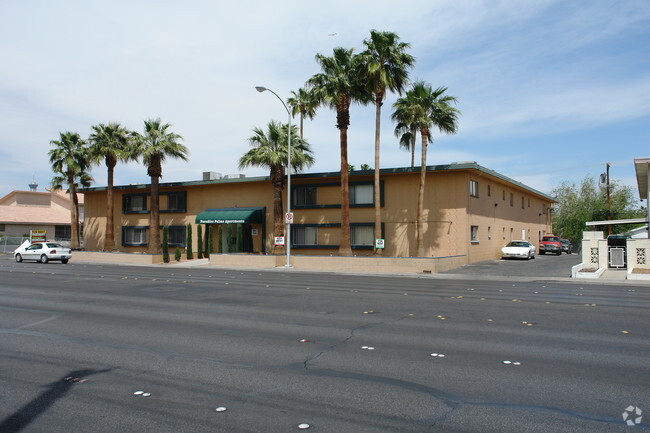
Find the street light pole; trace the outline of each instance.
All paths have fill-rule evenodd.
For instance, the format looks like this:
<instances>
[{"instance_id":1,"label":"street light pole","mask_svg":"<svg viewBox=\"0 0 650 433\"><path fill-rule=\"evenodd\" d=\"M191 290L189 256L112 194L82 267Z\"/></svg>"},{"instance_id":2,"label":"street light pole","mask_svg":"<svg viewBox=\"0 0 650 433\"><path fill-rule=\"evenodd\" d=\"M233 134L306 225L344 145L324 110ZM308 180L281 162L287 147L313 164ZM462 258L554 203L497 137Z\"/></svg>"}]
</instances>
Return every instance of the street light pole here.
<instances>
[{"instance_id":1,"label":"street light pole","mask_svg":"<svg viewBox=\"0 0 650 433\"><path fill-rule=\"evenodd\" d=\"M287 168L287 213L291 213L291 120L292 118L291 113L284 101L272 90L262 86L256 86L256 90L259 92L269 91L279 99L287 112L288 116L288 145ZM285 247L286 253L286 262L285 267L289 268L292 267L290 261L291 239L290 223L285 222L286 230L286 243Z\"/></svg>"}]
</instances>

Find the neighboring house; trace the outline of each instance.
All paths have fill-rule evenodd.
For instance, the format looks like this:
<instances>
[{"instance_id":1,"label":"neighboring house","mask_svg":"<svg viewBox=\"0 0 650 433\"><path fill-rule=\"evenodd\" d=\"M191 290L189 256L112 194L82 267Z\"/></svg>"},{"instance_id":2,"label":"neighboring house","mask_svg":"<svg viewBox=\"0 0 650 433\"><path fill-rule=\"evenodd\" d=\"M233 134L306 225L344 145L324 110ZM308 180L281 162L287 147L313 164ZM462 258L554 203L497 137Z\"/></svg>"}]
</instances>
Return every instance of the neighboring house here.
<instances>
[{"instance_id":1,"label":"neighboring house","mask_svg":"<svg viewBox=\"0 0 650 433\"><path fill-rule=\"evenodd\" d=\"M544 234L551 231L551 206L555 201L549 196L473 162L427 167L424 237L426 257L465 256L467 263L500 257L500 248L511 239L525 239L537 244ZM244 252L265 254L273 249L273 215L272 186L268 177L234 178L160 184L161 225L169 226L169 247L186 246L186 224L205 224L203 234L209 225L213 225L213 241L216 246L217 226L222 225L225 239L227 231L236 236L235 224L244 225ZM291 240L293 254L322 255L336 255L340 236L340 172L292 175L292 211L294 215ZM420 168L381 169L380 174L383 237L385 241L384 257L413 257L416 253L415 227ZM145 252L148 243L149 184L116 186L114 192L115 226L115 243L122 252ZM356 256L373 254L374 203L372 172L352 171L349 176L352 250ZM83 188L86 206L84 245L87 251L100 250L105 234L106 212L106 187ZM197 246L196 227L193 231L193 246Z\"/></svg>"},{"instance_id":2,"label":"neighboring house","mask_svg":"<svg viewBox=\"0 0 650 433\"><path fill-rule=\"evenodd\" d=\"M628 231L626 234L627 235L634 239L646 239L649 237L648 234L649 228L648 230L648 225L646 225Z\"/></svg>"},{"instance_id":3,"label":"neighboring house","mask_svg":"<svg viewBox=\"0 0 650 433\"><path fill-rule=\"evenodd\" d=\"M47 240L69 241L71 236L70 226L70 210L72 202L68 195L62 191L54 192L48 190L43 192L37 191L19 191L15 190L0 199L0 234L9 237L29 236L30 230L45 230ZM83 202L83 194L78 194L79 202L80 221L83 222L84 209Z\"/></svg>"}]
</instances>

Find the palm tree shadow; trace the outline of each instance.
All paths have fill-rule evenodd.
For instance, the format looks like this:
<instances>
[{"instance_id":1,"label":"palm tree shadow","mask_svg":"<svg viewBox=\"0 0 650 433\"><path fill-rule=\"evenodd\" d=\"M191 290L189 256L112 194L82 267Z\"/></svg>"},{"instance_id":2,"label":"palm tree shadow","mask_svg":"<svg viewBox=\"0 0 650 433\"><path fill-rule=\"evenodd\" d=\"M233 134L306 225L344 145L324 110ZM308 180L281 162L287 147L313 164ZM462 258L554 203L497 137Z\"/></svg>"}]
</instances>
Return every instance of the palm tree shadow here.
<instances>
[{"instance_id":1,"label":"palm tree shadow","mask_svg":"<svg viewBox=\"0 0 650 433\"><path fill-rule=\"evenodd\" d=\"M65 380L69 377L74 378L85 378L90 376L107 372L113 369L96 370L84 369L70 372L64 376L47 385L45 390L39 395L3 420L0 424L0 432L7 433L14 433L19 432L42 414L47 411L52 404L66 395L70 388L74 386L76 382Z\"/></svg>"}]
</instances>

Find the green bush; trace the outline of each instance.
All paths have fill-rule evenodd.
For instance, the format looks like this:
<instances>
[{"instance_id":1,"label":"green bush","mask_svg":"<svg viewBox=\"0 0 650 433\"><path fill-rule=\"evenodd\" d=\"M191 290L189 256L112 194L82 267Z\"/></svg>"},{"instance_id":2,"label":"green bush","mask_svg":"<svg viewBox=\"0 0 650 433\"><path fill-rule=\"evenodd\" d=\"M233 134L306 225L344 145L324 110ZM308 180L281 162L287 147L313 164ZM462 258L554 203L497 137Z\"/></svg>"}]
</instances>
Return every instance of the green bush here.
<instances>
[{"instance_id":1,"label":"green bush","mask_svg":"<svg viewBox=\"0 0 650 433\"><path fill-rule=\"evenodd\" d=\"M168 234L168 226L164 226L162 232L162 248L163 262L165 263L169 263L170 259L169 255Z\"/></svg>"},{"instance_id":2,"label":"green bush","mask_svg":"<svg viewBox=\"0 0 650 433\"><path fill-rule=\"evenodd\" d=\"M186 257L189 261L193 259L192 244L192 227L190 223L188 223L187 226L187 231L186 252Z\"/></svg>"},{"instance_id":3,"label":"green bush","mask_svg":"<svg viewBox=\"0 0 650 433\"><path fill-rule=\"evenodd\" d=\"M176 247L175 251L175 255L174 257L177 262L181 260L181 251L179 247Z\"/></svg>"},{"instance_id":4,"label":"green bush","mask_svg":"<svg viewBox=\"0 0 650 433\"><path fill-rule=\"evenodd\" d=\"M202 235L203 237L202 230L202 226L199 224L197 227L197 258L202 260L203 256L203 240Z\"/></svg>"},{"instance_id":5,"label":"green bush","mask_svg":"<svg viewBox=\"0 0 650 433\"><path fill-rule=\"evenodd\" d=\"M222 253L223 251L223 232L222 225L220 225L218 226L217 245L217 251L218 253Z\"/></svg>"},{"instance_id":6,"label":"green bush","mask_svg":"<svg viewBox=\"0 0 650 433\"><path fill-rule=\"evenodd\" d=\"M227 244L227 251L225 252L229 253L233 251L233 241L232 230L232 226L231 224L227 224L226 228Z\"/></svg>"},{"instance_id":7,"label":"green bush","mask_svg":"<svg viewBox=\"0 0 650 433\"><path fill-rule=\"evenodd\" d=\"M213 235L213 227L214 226L210 225L207 230L208 238L206 246L206 256L208 259L211 253L212 255L213 251L213 243L212 239Z\"/></svg>"},{"instance_id":8,"label":"green bush","mask_svg":"<svg viewBox=\"0 0 650 433\"><path fill-rule=\"evenodd\" d=\"M242 224L238 224L236 230L236 252L242 252L243 250L243 226Z\"/></svg>"}]
</instances>

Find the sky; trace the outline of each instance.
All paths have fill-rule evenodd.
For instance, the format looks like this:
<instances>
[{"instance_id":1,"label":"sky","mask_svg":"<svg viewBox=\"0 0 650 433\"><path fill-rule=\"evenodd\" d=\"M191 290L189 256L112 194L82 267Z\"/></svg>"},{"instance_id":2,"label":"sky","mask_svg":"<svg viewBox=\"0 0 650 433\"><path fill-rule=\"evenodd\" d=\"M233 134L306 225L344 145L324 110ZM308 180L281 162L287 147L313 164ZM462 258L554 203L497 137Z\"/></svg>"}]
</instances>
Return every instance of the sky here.
<instances>
[{"instance_id":1,"label":"sky","mask_svg":"<svg viewBox=\"0 0 650 433\"><path fill-rule=\"evenodd\" d=\"M410 80L423 80L457 98L460 116L457 135L434 134L427 156L428 165L473 161L548 194L561 182L578 183L587 176L596 177L611 163L611 179L637 189L633 158L650 157L650 3L646 0L587 0L395 1L374 0L311 2L295 0L229 2L209 0L177 1L109 0L3 0L0 4L0 106L0 197L14 190L25 190L34 178L42 191L53 177L47 154L60 132L73 131L86 138L95 124L115 122L142 133L144 119L160 118L181 136L190 153L188 162L169 160L164 163L162 182L201 180L204 171L251 176L269 175L267 168L238 169L238 158L250 148L248 141L254 127L264 128L270 120L288 121L281 102L269 92L258 93L254 86L266 86L285 100L319 70L315 54L329 55L338 46L362 51L371 29L396 32L416 59ZM334 110L323 107L304 125L305 137L313 148L316 162L307 172L339 171L339 139ZM349 164L374 166L374 106L352 106L349 133ZM384 103L381 121L381 168L410 166L410 153L400 149L389 114L398 95L390 94ZM136 163L117 165L114 184L150 183L144 165ZM106 186L106 168L93 167L94 186Z\"/></svg>"}]
</instances>

